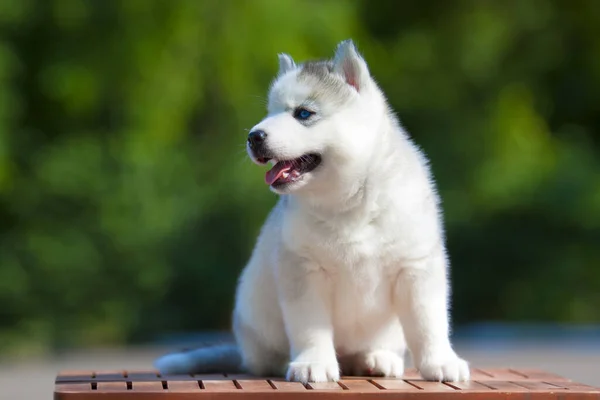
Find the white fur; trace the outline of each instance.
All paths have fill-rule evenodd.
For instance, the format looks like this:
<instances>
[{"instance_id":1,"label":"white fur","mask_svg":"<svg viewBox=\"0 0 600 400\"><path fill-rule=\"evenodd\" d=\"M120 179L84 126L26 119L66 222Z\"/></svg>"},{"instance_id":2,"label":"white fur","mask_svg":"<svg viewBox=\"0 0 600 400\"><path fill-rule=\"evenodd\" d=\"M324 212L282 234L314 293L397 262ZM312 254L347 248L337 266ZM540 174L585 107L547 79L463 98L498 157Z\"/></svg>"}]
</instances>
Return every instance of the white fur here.
<instances>
[{"instance_id":1,"label":"white fur","mask_svg":"<svg viewBox=\"0 0 600 400\"><path fill-rule=\"evenodd\" d=\"M316 89L298 77L302 68L286 58L282 63L283 70L270 90L268 116L253 128L268 132L268 144L278 159L296 158L310 152L322 154L323 164L279 192L280 200L266 221L251 257L240 278L234 313L234 329L244 368L255 374L285 373L288 379L299 381L334 381L340 378L340 364L345 373L401 376L404 368L405 337L416 366L425 379L443 381L469 380L468 364L456 355L449 341L447 260L437 195L425 158L390 113L384 95L369 75L366 64L350 42L343 42L337 50L335 71L354 88L349 102L341 109L329 104L317 104L320 120L312 126L304 126L293 118L291 111ZM174 364L163 363L161 370L168 371ZM340 62L351 66L339 68ZM354 74L351 80L344 73Z\"/></svg>"}]
</instances>

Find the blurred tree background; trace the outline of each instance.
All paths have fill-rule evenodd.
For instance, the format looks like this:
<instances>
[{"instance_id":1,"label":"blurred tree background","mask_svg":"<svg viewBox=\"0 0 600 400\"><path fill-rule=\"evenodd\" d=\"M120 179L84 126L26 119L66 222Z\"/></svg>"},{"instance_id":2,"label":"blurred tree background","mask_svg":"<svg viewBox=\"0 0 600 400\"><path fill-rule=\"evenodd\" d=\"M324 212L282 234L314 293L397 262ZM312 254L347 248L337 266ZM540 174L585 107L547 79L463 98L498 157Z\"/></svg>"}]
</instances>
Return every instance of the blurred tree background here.
<instances>
[{"instance_id":1,"label":"blurred tree background","mask_svg":"<svg viewBox=\"0 0 600 400\"><path fill-rule=\"evenodd\" d=\"M402 121L430 157L444 203L452 270L455 325L483 320L512 321L600 322L600 1L512 0L494 2L476 0L411 2L359 0L322 1L264 0L0 0L0 352L37 352L60 347L130 343L154 338L161 333L228 328L236 279L251 250L260 225L276 198L263 183L263 170L248 161L243 150L247 130L263 117L267 87L277 68L276 52L289 52L297 60L330 57L338 40L353 37Z\"/></svg>"}]
</instances>

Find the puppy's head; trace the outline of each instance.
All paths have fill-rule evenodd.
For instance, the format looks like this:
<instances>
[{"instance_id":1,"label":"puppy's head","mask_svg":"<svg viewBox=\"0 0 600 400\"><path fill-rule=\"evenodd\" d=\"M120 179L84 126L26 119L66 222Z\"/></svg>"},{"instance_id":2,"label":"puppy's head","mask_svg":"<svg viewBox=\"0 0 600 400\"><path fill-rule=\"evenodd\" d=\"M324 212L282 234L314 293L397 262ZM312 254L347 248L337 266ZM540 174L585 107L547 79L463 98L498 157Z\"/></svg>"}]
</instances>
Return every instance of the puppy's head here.
<instances>
[{"instance_id":1,"label":"puppy's head","mask_svg":"<svg viewBox=\"0 0 600 400\"><path fill-rule=\"evenodd\" d=\"M266 173L265 181L274 192L281 194L297 191L318 180L335 179L344 168L357 168L352 163L363 156L372 141L367 122L373 114L373 108L368 105L367 98L375 85L370 77L367 65L350 39L339 43L332 60L307 62L297 65L289 55L279 54L279 72L270 89L268 105L268 115L249 132L247 143L247 151L252 160L260 166L271 162L272 168Z\"/></svg>"}]
</instances>

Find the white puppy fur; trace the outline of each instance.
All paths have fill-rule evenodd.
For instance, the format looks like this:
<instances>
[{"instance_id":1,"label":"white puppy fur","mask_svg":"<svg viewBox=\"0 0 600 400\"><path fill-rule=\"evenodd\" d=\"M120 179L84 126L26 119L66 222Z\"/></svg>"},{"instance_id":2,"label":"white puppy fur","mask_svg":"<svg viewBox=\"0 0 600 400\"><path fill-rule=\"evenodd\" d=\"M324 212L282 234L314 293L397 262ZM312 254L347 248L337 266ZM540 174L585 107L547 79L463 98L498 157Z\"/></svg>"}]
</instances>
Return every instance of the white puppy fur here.
<instances>
[{"instance_id":1,"label":"white puppy fur","mask_svg":"<svg viewBox=\"0 0 600 400\"><path fill-rule=\"evenodd\" d=\"M267 117L251 130L266 133L260 145L247 147L250 157L259 164L295 159L298 164L310 154L318 155L317 167L297 170L292 180L272 183L270 188L281 196L263 227L251 257L239 280L233 322L237 348L222 346L162 357L155 364L162 372L203 372L216 368L243 369L258 375L284 374L290 380L305 382L336 381L342 373L401 377L404 370L404 354L407 343L416 366L425 379L439 381L469 380L469 365L455 354L449 339L448 266L439 201L426 159L398 123L380 89L371 77L366 63L349 40L339 44L333 60L296 65L289 55L280 55L280 70L270 90ZM304 108L311 113L308 119L298 117Z\"/></svg>"}]
</instances>

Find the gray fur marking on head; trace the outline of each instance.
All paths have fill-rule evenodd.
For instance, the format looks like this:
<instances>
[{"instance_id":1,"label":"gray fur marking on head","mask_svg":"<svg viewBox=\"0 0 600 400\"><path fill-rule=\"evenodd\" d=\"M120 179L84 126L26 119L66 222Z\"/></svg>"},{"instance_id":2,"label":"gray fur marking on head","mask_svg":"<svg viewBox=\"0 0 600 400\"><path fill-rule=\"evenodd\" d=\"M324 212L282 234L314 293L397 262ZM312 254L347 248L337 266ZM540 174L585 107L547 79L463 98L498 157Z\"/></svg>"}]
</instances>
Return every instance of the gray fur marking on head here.
<instances>
[{"instance_id":1,"label":"gray fur marking on head","mask_svg":"<svg viewBox=\"0 0 600 400\"><path fill-rule=\"evenodd\" d=\"M328 60L317 60L315 61L307 61L300 66L300 71L298 75L298 80L303 81L314 87L314 90L310 97L310 99L320 102L332 102L337 105L342 105L352 96L352 89L346 84L341 76L333 72L334 66L332 61Z\"/></svg>"}]
</instances>

